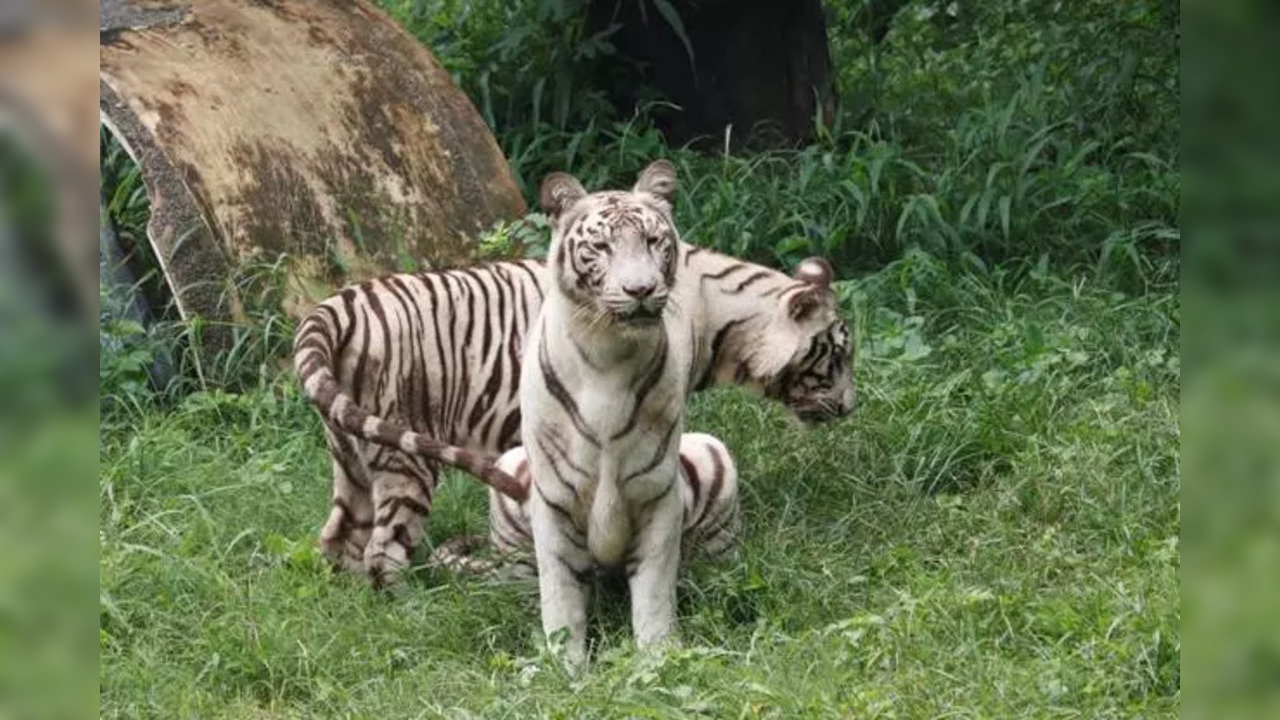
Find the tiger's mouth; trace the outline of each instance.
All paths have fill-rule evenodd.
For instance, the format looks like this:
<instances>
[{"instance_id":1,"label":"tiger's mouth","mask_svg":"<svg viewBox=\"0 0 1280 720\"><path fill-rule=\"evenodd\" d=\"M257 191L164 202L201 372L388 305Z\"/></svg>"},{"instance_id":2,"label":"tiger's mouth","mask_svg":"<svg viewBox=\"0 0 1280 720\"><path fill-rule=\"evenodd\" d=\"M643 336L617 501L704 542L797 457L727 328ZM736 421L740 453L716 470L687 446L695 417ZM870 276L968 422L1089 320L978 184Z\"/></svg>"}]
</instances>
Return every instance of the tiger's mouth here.
<instances>
[{"instance_id":1,"label":"tiger's mouth","mask_svg":"<svg viewBox=\"0 0 1280 720\"><path fill-rule=\"evenodd\" d=\"M821 403L808 403L801 405L789 406L790 412L804 427L808 428L845 417L852 411L852 407L847 408L837 403L819 402Z\"/></svg>"},{"instance_id":2,"label":"tiger's mouth","mask_svg":"<svg viewBox=\"0 0 1280 720\"><path fill-rule=\"evenodd\" d=\"M637 304L626 308L609 308L607 312L610 318L617 324L638 327L653 326L661 321L665 304L654 307L644 304Z\"/></svg>"}]
</instances>

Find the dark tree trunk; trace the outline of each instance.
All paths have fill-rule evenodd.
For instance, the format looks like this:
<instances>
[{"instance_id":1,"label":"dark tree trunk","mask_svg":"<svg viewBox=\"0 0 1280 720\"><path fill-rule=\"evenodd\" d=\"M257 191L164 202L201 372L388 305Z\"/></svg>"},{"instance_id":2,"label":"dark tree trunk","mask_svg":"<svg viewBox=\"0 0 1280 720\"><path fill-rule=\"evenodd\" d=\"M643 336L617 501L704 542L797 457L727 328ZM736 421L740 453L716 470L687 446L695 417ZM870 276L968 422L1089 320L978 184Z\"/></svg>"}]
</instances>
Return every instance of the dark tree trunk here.
<instances>
[{"instance_id":1,"label":"dark tree trunk","mask_svg":"<svg viewBox=\"0 0 1280 720\"><path fill-rule=\"evenodd\" d=\"M656 120L670 143L718 149L724 146L727 126L733 126L728 138L732 149L794 146L813 140L816 122L830 122L833 103L832 71L821 0L669 0L684 28L692 50L692 59L678 33L652 0L590 0L588 30L596 33L616 23L621 27L610 37L619 54L604 63L605 87L619 108L631 108L648 99L640 94L642 86L651 86L680 109L658 111Z\"/></svg>"}]
</instances>

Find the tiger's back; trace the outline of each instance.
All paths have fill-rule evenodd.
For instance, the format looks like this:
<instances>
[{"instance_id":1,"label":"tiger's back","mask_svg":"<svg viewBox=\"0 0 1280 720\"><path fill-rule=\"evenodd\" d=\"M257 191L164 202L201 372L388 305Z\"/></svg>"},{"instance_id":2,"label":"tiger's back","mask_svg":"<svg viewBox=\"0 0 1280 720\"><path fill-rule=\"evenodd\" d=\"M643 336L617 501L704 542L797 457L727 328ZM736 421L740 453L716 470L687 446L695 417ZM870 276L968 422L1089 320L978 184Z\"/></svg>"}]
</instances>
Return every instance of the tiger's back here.
<instances>
[{"instance_id":1,"label":"tiger's back","mask_svg":"<svg viewBox=\"0 0 1280 720\"><path fill-rule=\"evenodd\" d=\"M542 302L544 273L540 262L523 260L462 269L386 276L350 286L319 304L300 326L295 338L295 365L301 382L320 410L334 464L333 508L320 537L323 551L342 566L379 576L404 564L422 532L421 517L429 513L439 470L437 462L371 436L367 417L353 426L335 405L354 406L371 418L393 418L412 431L484 456L495 456L519 443L520 424L518 384L522 341Z\"/></svg>"}]
</instances>

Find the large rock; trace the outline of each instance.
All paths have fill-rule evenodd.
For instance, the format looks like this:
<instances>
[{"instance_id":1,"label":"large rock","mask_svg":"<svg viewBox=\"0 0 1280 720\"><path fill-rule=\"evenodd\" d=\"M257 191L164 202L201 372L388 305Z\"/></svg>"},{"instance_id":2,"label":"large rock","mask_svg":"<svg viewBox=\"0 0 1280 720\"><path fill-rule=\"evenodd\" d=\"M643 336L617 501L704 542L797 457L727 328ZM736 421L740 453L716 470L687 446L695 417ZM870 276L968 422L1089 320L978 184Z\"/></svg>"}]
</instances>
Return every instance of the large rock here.
<instances>
[{"instance_id":1,"label":"large rock","mask_svg":"<svg viewBox=\"0 0 1280 720\"><path fill-rule=\"evenodd\" d=\"M181 3L150 0L103 0L101 7L100 84L102 118L140 164L153 210L148 232L183 315L222 321L243 319L242 287L231 280L283 260L289 280L281 302L286 311L297 315L341 283L419 263L438 267L467 261L478 233L498 220L520 217L527 210L499 147L470 102L426 50L383 13L362 0L193 0Z\"/></svg>"}]
</instances>

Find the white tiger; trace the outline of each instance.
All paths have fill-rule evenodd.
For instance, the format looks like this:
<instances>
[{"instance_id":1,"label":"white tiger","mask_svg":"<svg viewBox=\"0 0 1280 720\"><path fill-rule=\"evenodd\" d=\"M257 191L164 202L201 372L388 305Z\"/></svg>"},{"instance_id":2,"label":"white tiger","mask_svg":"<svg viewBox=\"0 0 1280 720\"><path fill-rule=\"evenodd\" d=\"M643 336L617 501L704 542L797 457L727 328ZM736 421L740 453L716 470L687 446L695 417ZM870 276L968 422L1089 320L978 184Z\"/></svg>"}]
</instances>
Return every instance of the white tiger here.
<instances>
[{"instance_id":1,"label":"white tiger","mask_svg":"<svg viewBox=\"0 0 1280 720\"><path fill-rule=\"evenodd\" d=\"M676 183L674 166L660 159L646 167L631 191L587 193L575 178L558 172L546 177L539 194L542 207L554 220L546 297L524 353L521 379L522 437L531 476L529 510L538 577L543 631L549 635L567 628L567 657L574 666L586 659L586 578L596 567L625 568L631 599L632 628L638 645L649 646L671 638L676 626L676 575L679 563L683 508L678 488L678 444L694 358L692 315L699 311L695 297L674 298L681 261L679 239L671 214L670 199Z\"/></svg>"}]
</instances>

